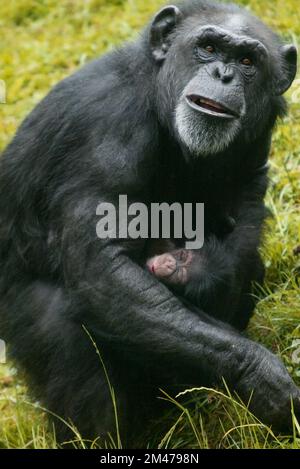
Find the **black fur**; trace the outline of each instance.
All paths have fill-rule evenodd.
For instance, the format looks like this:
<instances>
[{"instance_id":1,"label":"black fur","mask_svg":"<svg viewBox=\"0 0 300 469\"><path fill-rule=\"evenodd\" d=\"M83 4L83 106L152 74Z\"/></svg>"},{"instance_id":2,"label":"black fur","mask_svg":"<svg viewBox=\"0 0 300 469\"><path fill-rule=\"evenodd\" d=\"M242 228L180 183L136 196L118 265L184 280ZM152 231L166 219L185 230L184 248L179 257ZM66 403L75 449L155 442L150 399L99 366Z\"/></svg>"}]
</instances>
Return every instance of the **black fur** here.
<instances>
[{"instance_id":1,"label":"black fur","mask_svg":"<svg viewBox=\"0 0 300 469\"><path fill-rule=\"evenodd\" d=\"M258 253L265 213L263 201L267 186L267 169L260 170L268 158L271 134L277 118L285 112L285 101L270 90L283 83L286 71L279 50L280 40L260 22L238 7L195 0L180 5L181 18L166 39L171 60L155 61L149 42L150 25L138 40L89 64L57 85L26 119L2 156L0 172L0 336L8 342L11 355L25 369L36 394L51 411L74 422L84 437L106 436L107 431L114 433L114 421L107 383L93 345L84 329L83 324L98 345L117 396L122 435L127 445L136 445L133 435L139 424L146 425L157 405L158 387L184 384L217 384L223 376L246 400L253 388L252 409L264 420L283 427L290 422L290 395L299 401L299 392L280 361L263 347L248 340L231 327L209 316L210 306L215 311L227 308L232 323L241 328L246 325L253 308L247 304L251 281L261 277L262 266ZM180 93L196 69L195 62L189 70L188 60L173 53L182 50L187 32L197 21L212 24L239 14L247 21L249 35L260 40L268 50L268 68L248 99L251 111L245 115L240 135L221 153L203 157L192 155L180 140L174 125L173 115ZM100 201L116 202L119 194L128 194L129 201L181 201L205 203L206 239L203 251L206 261L198 293L205 298L205 312L190 310L163 285L141 267L145 241L101 241L96 236L96 207ZM237 220L233 232L220 239L214 233L215 213L229 213ZM67 427L57 424L61 440L69 436Z\"/></svg>"}]
</instances>

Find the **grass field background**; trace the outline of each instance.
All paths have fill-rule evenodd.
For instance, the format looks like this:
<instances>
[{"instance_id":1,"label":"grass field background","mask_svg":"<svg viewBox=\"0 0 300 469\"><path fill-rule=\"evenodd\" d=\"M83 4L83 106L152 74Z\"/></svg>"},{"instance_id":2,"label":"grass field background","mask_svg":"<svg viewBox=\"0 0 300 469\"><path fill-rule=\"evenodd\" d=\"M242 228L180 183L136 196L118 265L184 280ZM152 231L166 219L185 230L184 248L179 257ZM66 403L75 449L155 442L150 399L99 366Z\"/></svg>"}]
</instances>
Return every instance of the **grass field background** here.
<instances>
[{"instance_id":1,"label":"grass field background","mask_svg":"<svg viewBox=\"0 0 300 469\"><path fill-rule=\"evenodd\" d=\"M8 143L23 118L43 97L54 84L93 58L111 49L122 41L134 38L153 12L163 4L157 0L11 0L0 4L0 79L6 83L6 104L0 104L0 150ZM290 105L289 116L280 123L274 136L271 158L271 187L267 196L267 203L274 216L269 222L263 254L267 268L267 277L263 298L259 303L248 333L253 338L262 343L281 357L296 381L300 386L300 366L297 352L300 342L300 296L299 285L300 257L293 254L294 248L300 244L300 76L286 96ZM273 434L272 430L260 424L237 402L226 393L222 395L215 391L199 389L170 401L170 413L157 422L146 443L151 447L191 448L300 448L300 430L295 423L293 438ZM27 388L13 364L0 365L0 447L17 448L56 448L55 435L47 423L46 414L27 394ZM287 40L298 44L300 37L300 9L299 0L244 0L238 2L257 14L280 33ZM90 447L90 443L79 441L78 446ZM105 442L95 442L94 446L103 446Z\"/></svg>"}]
</instances>

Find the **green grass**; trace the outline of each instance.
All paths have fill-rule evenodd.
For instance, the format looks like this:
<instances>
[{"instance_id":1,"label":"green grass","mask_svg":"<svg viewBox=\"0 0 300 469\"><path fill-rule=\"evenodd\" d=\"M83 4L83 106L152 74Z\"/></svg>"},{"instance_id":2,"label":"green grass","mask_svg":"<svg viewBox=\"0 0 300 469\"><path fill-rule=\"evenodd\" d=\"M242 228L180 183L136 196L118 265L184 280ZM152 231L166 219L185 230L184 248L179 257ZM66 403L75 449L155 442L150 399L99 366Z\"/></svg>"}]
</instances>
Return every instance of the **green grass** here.
<instances>
[{"instance_id":1,"label":"green grass","mask_svg":"<svg viewBox=\"0 0 300 469\"><path fill-rule=\"evenodd\" d=\"M55 83L92 58L112 48L118 43L135 37L139 29L162 3L158 0L110 0L12 0L0 3L0 79L5 81L7 88L7 103L0 105L0 149L6 145L25 116ZM272 184L267 197L267 203L273 214L266 232L266 242L263 252L267 267L267 277L263 298L259 303L249 331L251 337L264 344L283 359L294 379L300 385L300 367L292 357L297 346L295 341L300 339L300 294L299 285L300 257L293 255L293 249L300 244L300 82L297 81L287 95L290 105L290 114L278 126L274 137L271 158L271 174ZM300 432L295 423L293 438L274 435L272 430L261 424L233 397L228 394L201 388L174 399L161 393L160 397L170 401L170 412L162 418L152 430L146 443L151 447L188 448L300 448ZM24 383L12 364L0 365L0 447L13 448L56 448L55 435L47 423L46 412L31 401ZM271 26L280 31L286 40L297 42L300 38L300 17L299 0L244 0L239 2L255 12ZM90 447L91 443L81 441L79 435L74 435L78 447ZM94 442L93 446L104 446L105 442ZM108 441L107 446L113 446L114 442Z\"/></svg>"}]
</instances>

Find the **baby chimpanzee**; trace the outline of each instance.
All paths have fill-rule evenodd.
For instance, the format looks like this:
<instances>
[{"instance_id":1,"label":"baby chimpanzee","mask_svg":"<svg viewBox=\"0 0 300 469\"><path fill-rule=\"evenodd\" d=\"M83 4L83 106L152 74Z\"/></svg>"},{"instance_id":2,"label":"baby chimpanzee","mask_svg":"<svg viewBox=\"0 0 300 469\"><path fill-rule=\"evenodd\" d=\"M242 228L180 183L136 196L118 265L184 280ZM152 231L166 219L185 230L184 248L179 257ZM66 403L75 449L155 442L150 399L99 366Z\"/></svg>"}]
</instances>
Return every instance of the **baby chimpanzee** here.
<instances>
[{"instance_id":1,"label":"baby chimpanzee","mask_svg":"<svg viewBox=\"0 0 300 469\"><path fill-rule=\"evenodd\" d=\"M230 287L230 279L219 287L232 291L232 295L228 294L228 304L220 303L218 290L211 292L206 288L209 281L207 277L207 259L202 250L189 250L177 245L173 241L167 240L152 241L148 244L146 265L149 271L157 278L177 293L183 302L196 312L200 309L207 312L206 304L210 303L209 315L219 319L231 325L240 330L244 330L247 326L256 304L257 298L252 294L248 294L251 289L248 285L246 292L243 296L243 302L239 305L237 301L238 296L236 291ZM262 265L261 277L248 278L249 283L262 281L263 275L263 267ZM222 262L221 258L215 261Z\"/></svg>"},{"instance_id":2,"label":"baby chimpanzee","mask_svg":"<svg viewBox=\"0 0 300 469\"><path fill-rule=\"evenodd\" d=\"M210 281L207 275L207 259L202 250L194 250L184 249L183 245L178 245L173 241L165 239L166 240L152 240L148 243L146 257L146 265L149 271L160 280L179 295L182 301L188 304L190 309L194 307L207 311L206 305L210 303L209 314L228 323L241 330L245 329L253 312L256 302L254 295L249 294L250 288L248 284L257 281L262 281L263 275L263 265L262 267L261 278L257 275L249 276L246 292L241 305L237 304L238 292L231 288L230 282L230 278L218 286L232 292L232 295L228 294L228 305L221 303L218 299L220 295L220 291L206 288ZM222 233L218 233L219 236L225 236L235 229L235 221L232 217L227 217L226 222L221 225L225 227ZM214 260L222 265L222 255Z\"/></svg>"},{"instance_id":3,"label":"baby chimpanzee","mask_svg":"<svg viewBox=\"0 0 300 469\"><path fill-rule=\"evenodd\" d=\"M166 284L178 291L183 292L187 295L191 294L193 296L193 288L185 289L188 284L191 288L191 283L197 284L197 281L200 281L200 276L203 271L203 257L200 250L190 250L179 247L174 242L167 239L162 240L153 240L148 244L147 253L147 260L146 264L149 270L158 278ZM218 231L219 236L228 234L234 230L236 221L232 217L226 216L221 221Z\"/></svg>"},{"instance_id":4,"label":"baby chimpanzee","mask_svg":"<svg viewBox=\"0 0 300 469\"><path fill-rule=\"evenodd\" d=\"M233 309L229 308L217 301L218 295L217 290L214 294L214 298L207 298L207 292L205 286L207 282L205 274L206 267L205 266L206 260L201 250L191 250L176 246L172 241L166 240L154 241L152 240L148 247L148 252L146 264L149 271L171 289L176 292L183 302L196 312L200 309L207 312L206 306L209 299L211 305L209 315L222 320L240 329L244 329L248 321L237 321L235 317L234 298L231 297ZM229 288L224 285L223 288Z\"/></svg>"}]
</instances>

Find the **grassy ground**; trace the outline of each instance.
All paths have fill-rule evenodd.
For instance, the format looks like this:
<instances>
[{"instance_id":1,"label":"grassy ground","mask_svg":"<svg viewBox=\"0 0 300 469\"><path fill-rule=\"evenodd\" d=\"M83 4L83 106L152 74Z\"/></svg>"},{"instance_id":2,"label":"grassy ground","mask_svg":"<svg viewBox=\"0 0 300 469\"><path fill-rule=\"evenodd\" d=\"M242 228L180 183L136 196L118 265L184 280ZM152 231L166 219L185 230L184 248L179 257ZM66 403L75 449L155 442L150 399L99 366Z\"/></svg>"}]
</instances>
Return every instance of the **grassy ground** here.
<instances>
[{"instance_id":1,"label":"grassy ground","mask_svg":"<svg viewBox=\"0 0 300 469\"><path fill-rule=\"evenodd\" d=\"M0 3L0 79L5 81L7 88L7 103L0 105L0 149L5 146L24 117L55 83L92 58L110 49L116 44L133 37L149 17L162 3L158 0L25 0L12 0ZM275 135L271 158L271 171L272 185L267 197L267 203L274 215L270 221L266 237L266 244L263 251L267 267L267 280L263 298L260 302L249 331L250 336L266 345L282 358L296 381L300 384L300 366L297 362L297 338L300 344L300 296L299 285L300 257L293 255L293 250L300 242L300 80L288 94L291 114L279 125ZM214 391L202 389L191 392L170 403L170 415L164 417L153 430L148 443L152 447L187 448L211 448L215 447L236 448L300 448L300 432L295 425L293 438L275 436L270 429L261 425L238 403L226 395L221 395ZM51 448L56 446L55 437L46 422L45 413L27 397L26 387L12 364L0 365L0 447L18 447ZM296 43L300 38L300 17L299 0L241 0L240 2L261 16L267 23L281 32L285 38Z\"/></svg>"}]
</instances>

